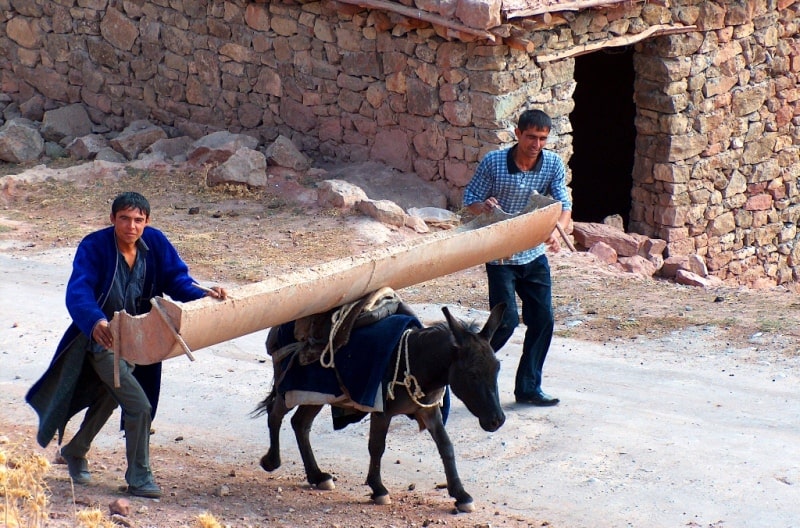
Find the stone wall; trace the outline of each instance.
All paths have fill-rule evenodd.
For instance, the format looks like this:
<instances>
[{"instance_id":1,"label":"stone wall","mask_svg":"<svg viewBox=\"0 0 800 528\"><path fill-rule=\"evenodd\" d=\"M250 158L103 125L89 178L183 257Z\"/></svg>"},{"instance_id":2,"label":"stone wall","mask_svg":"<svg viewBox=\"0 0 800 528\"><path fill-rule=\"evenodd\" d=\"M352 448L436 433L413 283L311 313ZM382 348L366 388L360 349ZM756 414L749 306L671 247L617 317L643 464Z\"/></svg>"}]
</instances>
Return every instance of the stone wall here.
<instances>
[{"instance_id":1,"label":"stone wall","mask_svg":"<svg viewBox=\"0 0 800 528\"><path fill-rule=\"evenodd\" d=\"M491 30L510 39L454 39L440 27L392 13L326 1L264 3L235 0L0 0L0 84L5 108L15 107L31 119L41 119L42 111L75 102L84 103L95 123L113 132L138 119L148 119L165 127L171 134L198 137L217 130L248 133L266 143L283 134L316 161L382 161L402 171L413 171L449 192L452 205L460 202L461 191L483 154L513 141L513 124L522 108L540 107L555 118L551 145L567 162L572 154L573 59L568 54L585 46L633 41L658 25L697 26L682 33L643 39L635 45L637 140L630 230L666 240L669 255L699 254L716 276L749 282L797 280L800 269L800 249L796 249L799 202L797 186L800 140L800 39L798 33L799 4L793 0L707 1L693 0L625 2L608 7L521 20ZM542 55L563 52L565 58L544 61Z\"/></svg>"},{"instance_id":2,"label":"stone wall","mask_svg":"<svg viewBox=\"0 0 800 528\"><path fill-rule=\"evenodd\" d=\"M669 254L704 256L710 272L723 279L731 278L746 284L774 284L797 280L800 267L797 224L800 217L800 196L797 185L800 174L800 8L796 2L751 1L747 2L704 2L681 9L680 14L694 19L702 31L650 40L640 44L636 58L637 150L630 229L667 240Z\"/></svg>"}]
</instances>

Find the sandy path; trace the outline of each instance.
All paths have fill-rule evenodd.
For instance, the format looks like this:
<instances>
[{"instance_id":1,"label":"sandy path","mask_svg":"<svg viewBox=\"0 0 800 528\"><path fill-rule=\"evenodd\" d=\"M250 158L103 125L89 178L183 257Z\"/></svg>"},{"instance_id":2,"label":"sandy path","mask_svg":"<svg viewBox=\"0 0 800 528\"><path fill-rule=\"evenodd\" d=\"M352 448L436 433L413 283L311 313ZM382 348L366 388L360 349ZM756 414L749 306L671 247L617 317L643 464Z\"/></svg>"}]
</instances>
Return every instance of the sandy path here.
<instances>
[{"instance_id":1,"label":"sandy path","mask_svg":"<svg viewBox=\"0 0 800 528\"><path fill-rule=\"evenodd\" d=\"M800 358L773 357L754 361L749 349L733 349L716 339L714 330L694 328L657 340L638 339L617 343L601 344L556 338L546 368L545 390L562 398L560 406L544 409L520 407L513 403L513 377L522 337L520 332L500 354L502 400L507 413L507 423L495 434L484 433L460 403L455 401L448 428L456 446L462 480L477 501L520 518L546 519L556 527L637 526L800 527L800 383ZM158 445L181 440L183 446L215 446L219 459L253 467L266 449L266 419L252 420L247 414L268 389L272 374L262 345L267 332L260 332L196 352L194 363L179 357L165 363L165 385L153 442L157 465ZM5 301L0 308L0 422L35 424L35 415L23 400L24 393L46 366L68 321L63 298L72 252L62 250L29 254L27 259L0 253L0 296ZM398 419L393 425L384 465L384 479L389 488L429 488L445 479L433 443L426 434L418 434L414 423ZM366 421L334 433L325 414L314 426L319 463L337 475L341 484L359 489L367 472ZM287 423L283 429L284 463L296 473L300 459ZM99 445L118 445L121 436L110 426L98 438ZM424 320L441 319L439 306L417 306ZM486 313L455 310L465 319L482 319Z\"/></svg>"}]
</instances>

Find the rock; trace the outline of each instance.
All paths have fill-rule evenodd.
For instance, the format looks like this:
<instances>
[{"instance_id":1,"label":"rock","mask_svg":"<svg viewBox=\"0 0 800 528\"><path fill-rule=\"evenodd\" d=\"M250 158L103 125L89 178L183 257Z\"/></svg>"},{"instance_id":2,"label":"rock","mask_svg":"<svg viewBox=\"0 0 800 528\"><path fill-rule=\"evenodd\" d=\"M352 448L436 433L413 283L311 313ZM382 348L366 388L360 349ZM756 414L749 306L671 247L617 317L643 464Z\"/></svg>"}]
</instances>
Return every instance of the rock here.
<instances>
[{"instance_id":1,"label":"rock","mask_svg":"<svg viewBox=\"0 0 800 528\"><path fill-rule=\"evenodd\" d=\"M705 287L715 287L721 285L722 281L715 277L702 277L690 271L678 269L675 276L675 281L680 284Z\"/></svg>"},{"instance_id":2,"label":"rock","mask_svg":"<svg viewBox=\"0 0 800 528\"><path fill-rule=\"evenodd\" d=\"M92 131L92 122L85 108L82 104L73 104L67 106L44 112L41 130L41 133L45 140L56 142L61 142L66 139L68 144L74 138L89 135Z\"/></svg>"},{"instance_id":3,"label":"rock","mask_svg":"<svg viewBox=\"0 0 800 528\"><path fill-rule=\"evenodd\" d=\"M45 143L39 132L31 122L23 118L17 118L6 122L0 129L0 160L13 163L24 163L36 160L43 154Z\"/></svg>"},{"instance_id":4,"label":"rock","mask_svg":"<svg viewBox=\"0 0 800 528\"><path fill-rule=\"evenodd\" d=\"M128 125L121 133L110 142L112 148L126 156L130 160L136 159L137 155L158 140L166 138L166 132L159 127L145 120L137 120Z\"/></svg>"},{"instance_id":5,"label":"rock","mask_svg":"<svg viewBox=\"0 0 800 528\"><path fill-rule=\"evenodd\" d=\"M427 233L431 230L424 219L418 216L412 215L410 214L405 217L404 226L412 229L418 233Z\"/></svg>"},{"instance_id":6,"label":"rock","mask_svg":"<svg viewBox=\"0 0 800 528\"><path fill-rule=\"evenodd\" d=\"M249 148L240 148L224 162L208 171L207 184L213 186L226 183L243 184L255 187L265 187L267 182L266 168L267 164L264 154Z\"/></svg>"},{"instance_id":7,"label":"rock","mask_svg":"<svg viewBox=\"0 0 800 528\"><path fill-rule=\"evenodd\" d=\"M367 194L359 187L345 181L332 179L323 181L319 184L318 199L318 204L323 207L332 207L346 209L350 209L360 202L368 199Z\"/></svg>"},{"instance_id":8,"label":"rock","mask_svg":"<svg viewBox=\"0 0 800 528\"><path fill-rule=\"evenodd\" d=\"M619 256L628 257L638 255L641 243L636 237L627 234L617 228L605 224L595 223L574 222L572 234L577 244L585 248L589 248L597 242L604 242L613 248Z\"/></svg>"},{"instance_id":9,"label":"rock","mask_svg":"<svg viewBox=\"0 0 800 528\"><path fill-rule=\"evenodd\" d=\"M644 277L652 277L657 271L654 264L643 257L637 255L629 257L620 257L618 261L624 271L640 275Z\"/></svg>"},{"instance_id":10,"label":"rock","mask_svg":"<svg viewBox=\"0 0 800 528\"><path fill-rule=\"evenodd\" d=\"M379 163L373 162L363 162L340 167L328 171L328 178L342 180L358 186L372 199L379 200L391 200L405 210L415 207L433 207L447 209L447 196L434 184L422 179L414 173L403 173Z\"/></svg>"},{"instance_id":11,"label":"rock","mask_svg":"<svg viewBox=\"0 0 800 528\"><path fill-rule=\"evenodd\" d=\"M311 160L297 149L291 140L280 134L270 145L266 150L265 154L268 162L272 165L276 165L289 168L300 171L308 170L311 166Z\"/></svg>"},{"instance_id":12,"label":"rock","mask_svg":"<svg viewBox=\"0 0 800 528\"><path fill-rule=\"evenodd\" d=\"M110 148L110 143L103 135L97 134L91 134L76 138L67 146L67 152L73 157L77 159L94 159L99 152L106 148Z\"/></svg>"},{"instance_id":13,"label":"rock","mask_svg":"<svg viewBox=\"0 0 800 528\"><path fill-rule=\"evenodd\" d=\"M613 214L615 215L610 215L604 218L602 223L609 226L614 227L624 232L624 222L622 216L618 214Z\"/></svg>"},{"instance_id":14,"label":"rock","mask_svg":"<svg viewBox=\"0 0 800 528\"><path fill-rule=\"evenodd\" d=\"M389 200L374 200L369 199L360 201L356 205L356 209L360 212L369 216L383 223L400 227L405 225L406 214L400 206Z\"/></svg>"},{"instance_id":15,"label":"rock","mask_svg":"<svg viewBox=\"0 0 800 528\"><path fill-rule=\"evenodd\" d=\"M129 500L125 498L119 498L109 503L109 510L111 515L117 514L126 517L130 515L131 511L131 504Z\"/></svg>"},{"instance_id":16,"label":"rock","mask_svg":"<svg viewBox=\"0 0 800 528\"><path fill-rule=\"evenodd\" d=\"M167 160L179 163L188 161L188 154L194 142L189 136L180 136L180 137L159 139L144 150L145 154L159 160Z\"/></svg>"},{"instance_id":17,"label":"rock","mask_svg":"<svg viewBox=\"0 0 800 528\"><path fill-rule=\"evenodd\" d=\"M124 163L128 161L126 157L109 146L100 150L95 156L95 161L105 161L115 163Z\"/></svg>"},{"instance_id":18,"label":"rock","mask_svg":"<svg viewBox=\"0 0 800 528\"><path fill-rule=\"evenodd\" d=\"M614 248L602 241L598 241L589 248L588 252L598 258L598 260L607 264L612 264L617 262L618 255Z\"/></svg>"},{"instance_id":19,"label":"rock","mask_svg":"<svg viewBox=\"0 0 800 528\"><path fill-rule=\"evenodd\" d=\"M257 149L258 144L258 140L251 136L243 134L235 134L225 131L220 131L209 134L198 139L191 146L188 153L188 160L193 163L200 165L207 163L221 163L225 161L241 148Z\"/></svg>"},{"instance_id":20,"label":"rock","mask_svg":"<svg viewBox=\"0 0 800 528\"><path fill-rule=\"evenodd\" d=\"M64 158L69 156L67 150L57 143L46 141L44 148L44 155L49 158L54 159L60 158Z\"/></svg>"},{"instance_id":21,"label":"rock","mask_svg":"<svg viewBox=\"0 0 800 528\"><path fill-rule=\"evenodd\" d=\"M640 255L648 258L652 256L659 256L663 258L663 254L667 246L667 241L660 239L654 239L648 238L644 242L640 248Z\"/></svg>"},{"instance_id":22,"label":"rock","mask_svg":"<svg viewBox=\"0 0 800 528\"><path fill-rule=\"evenodd\" d=\"M708 269L706 265L705 261L702 256L696 254L692 254L688 256L686 264L687 266L687 270L698 275L702 277L708 277Z\"/></svg>"}]
</instances>

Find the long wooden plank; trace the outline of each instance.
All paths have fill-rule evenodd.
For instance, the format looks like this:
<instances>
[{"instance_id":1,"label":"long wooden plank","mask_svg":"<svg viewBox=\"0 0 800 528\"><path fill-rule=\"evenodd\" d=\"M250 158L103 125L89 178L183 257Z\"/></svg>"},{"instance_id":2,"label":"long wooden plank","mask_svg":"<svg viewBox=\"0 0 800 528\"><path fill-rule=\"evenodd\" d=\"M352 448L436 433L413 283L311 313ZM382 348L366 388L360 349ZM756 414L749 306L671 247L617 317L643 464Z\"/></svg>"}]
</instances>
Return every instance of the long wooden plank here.
<instances>
[{"instance_id":1,"label":"long wooden plank","mask_svg":"<svg viewBox=\"0 0 800 528\"><path fill-rule=\"evenodd\" d=\"M361 255L340 259L230 290L230 299L219 301L207 298L185 303L156 297L158 309L142 316L132 316L124 312L117 312L111 322L116 354L134 364L149 364L184 354L187 346L192 350L200 349L354 301L384 286L397 290L507 256L542 243L552 234L561 211L561 203L538 195L531 211L513 217L498 211L494 216L483 215L457 229L426 235L412 241L378 249ZM176 339L176 330L184 342Z\"/></svg>"}]
</instances>

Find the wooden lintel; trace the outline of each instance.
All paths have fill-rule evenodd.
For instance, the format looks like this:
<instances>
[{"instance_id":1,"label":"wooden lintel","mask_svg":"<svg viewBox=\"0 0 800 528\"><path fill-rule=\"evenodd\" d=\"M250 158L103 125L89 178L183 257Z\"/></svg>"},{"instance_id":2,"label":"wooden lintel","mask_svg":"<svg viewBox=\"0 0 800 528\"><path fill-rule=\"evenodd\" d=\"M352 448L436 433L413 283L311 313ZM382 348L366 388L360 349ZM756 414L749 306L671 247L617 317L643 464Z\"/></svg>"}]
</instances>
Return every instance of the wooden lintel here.
<instances>
[{"instance_id":1,"label":"wooden lintel","mask_svg":"<svg viewBox=\"0 0 800 528\"><path fill-rule=\"evenodd\" d=\"M647 29L637 34L626 35L612 38L600 41L596 41L552 53L537 55L535 58L538 63L543 63L583 55L600 49L624 46L638 42L651 37L671 34L692 32L696 30L697 26L652 25Z\"/></svg>"},{"instance_id":2,"label":"wooden lintel","mask_svg":"<svg viewBox=\"0 0 800 528\"><path fill-rule=\"evenodd\" d=\"M432 24L451 29L457 32L475 36L495 42L497 38L494 34L484 30L470 27L442 16L406 6L386 0L335 0L342 3L356 5L367 8L393 12L410 18L428 22Z\"/></svg>"},{"instance_id":3,"label":"wooden lintel","mask_svg":"<svg viewBox=\"0 0 800 528\"><path fill-rule=\"evenodd\" d=\"M512 36L504 39L504 43L510 47L510 48L525 52L529 54L533 53L535 50L535 44L531 41L527 39L519 37Z\"/></svg>"},{"instance_id":4,"label":"wooden lintel","mask_svg":"<svg viewBox=\"0 0 800 528\"><path fill-rule=\"evenodd\" d=\"M561 0L561 1L549 3L545 6L543 2L539 2L532 7L525 5L516 8L512 5L506 9L504 9L504 13L507 19L536 16L534 15L548 15L554 13L566 11L577 11L588 8L595 7L604 7L618 3L627 2L631 0Z\"/></svg>"}]
</instances>

